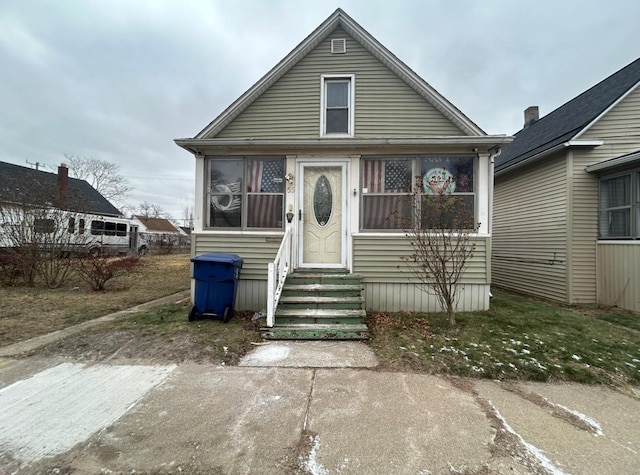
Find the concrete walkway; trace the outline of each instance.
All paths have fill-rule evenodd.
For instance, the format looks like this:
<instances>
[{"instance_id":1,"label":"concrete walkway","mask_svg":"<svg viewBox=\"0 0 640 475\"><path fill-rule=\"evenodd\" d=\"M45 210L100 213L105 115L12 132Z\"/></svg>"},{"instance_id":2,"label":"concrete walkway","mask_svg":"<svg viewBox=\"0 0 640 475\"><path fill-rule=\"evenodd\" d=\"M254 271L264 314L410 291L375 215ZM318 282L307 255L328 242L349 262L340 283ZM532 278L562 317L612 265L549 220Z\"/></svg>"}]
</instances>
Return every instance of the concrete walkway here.
<instances>
[{"instance_id":1,"label":"concrete walkway","mask_svg":"<svg viewBox=\"0 0 640 475\"><path fill-rule=\"evenodd\" d=\"M640 398L606 388L568 384L503 383L483 380L453 379L428 375L379 371L369 345L353 342L273 342L258 346L235 367L189 364L174 366L111 365L84 365L66 361L33 358L5 359L0 363L0 474L72 473L237 474L518 474L633 474L640 468Z\"/></svg>"}]
</instances>

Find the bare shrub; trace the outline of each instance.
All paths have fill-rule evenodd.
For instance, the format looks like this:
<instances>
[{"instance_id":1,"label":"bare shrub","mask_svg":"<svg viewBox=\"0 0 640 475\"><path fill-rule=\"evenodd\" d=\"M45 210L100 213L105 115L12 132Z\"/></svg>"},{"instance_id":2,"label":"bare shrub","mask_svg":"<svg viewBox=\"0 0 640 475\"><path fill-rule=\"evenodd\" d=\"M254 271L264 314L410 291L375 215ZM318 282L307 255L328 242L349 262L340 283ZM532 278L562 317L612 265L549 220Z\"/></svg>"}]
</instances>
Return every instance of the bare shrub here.
<instances>
[{"instance_id":1,"label":"bare shrub","mask_svg":"<svg viewBox=\"0 0 640 475\"><path fill-rule=\"evenodd\" d=\"M411 200L411 214L402 224L411 243L413 253L402 258L409 268L419 281L421 289L435 296L447 314L449 326L455 326L455 309L463 286L461 282L464 273L475 251L475 245L471 236L476 233L476 225L474 219L473 205L466 201L464 197L445 193L426 195L415 192Z\"/></svg>"},{"instance_id":2,"label":"bare shrub","mask_svg":"<svg viewBox=\"0 0 640 475\"><path fill-rule=\"evenodd\" d=\"M14 254L5 250L6 251L0 251L0 284L4 286L9 286L14 285L21 276L21 269L19 263L18 263Z\"/></svg>"},{"instance_id":3,"label":"bare shrub","mask_svg":"<svg viewBox=\"0 0 640 475\"><path fill-rule=\"evenodd\" d=\"M74 258L75 268L78 274L93 290L98 291L105 290L106 283L118 277L125 276L135 272L141 264L139 256L131 255L123 257L112 257L100 255L96 256L85 255Z\"/></svg>"},{"instance_id":4,"label":"bare shrub","mask_svg":"<svg viewBox=\"0 0 640 475\"><path fill-rule=\"evenodd\" d=\"M83 238L77 236L73 232L77 218L75 213L54 208L33 206L24 204L0 207L0 218L2 222L2 230L1 243L4 250L10 257L12 267L20 276L25 284L30 286L35 285L37 278L45 286L49 288L57 288L66 282L71 272L71 267L68 259L62 258L69 256L72 249L82 245Z\"/></svg>"}]
</instances>

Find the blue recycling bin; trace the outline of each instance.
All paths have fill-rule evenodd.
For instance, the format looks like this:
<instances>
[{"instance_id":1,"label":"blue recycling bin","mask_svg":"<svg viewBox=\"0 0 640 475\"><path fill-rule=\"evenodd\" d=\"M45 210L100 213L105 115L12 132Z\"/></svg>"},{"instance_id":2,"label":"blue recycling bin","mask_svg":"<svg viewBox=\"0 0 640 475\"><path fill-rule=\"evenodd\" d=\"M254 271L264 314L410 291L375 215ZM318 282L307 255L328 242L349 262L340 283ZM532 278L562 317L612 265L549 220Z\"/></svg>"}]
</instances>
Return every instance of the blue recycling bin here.
<instances>
[{"instance_id":1,"label":"blue recycling bin","mask_svg":"<svg viewBox=\"0 0 640 475\"><path fill-rule=\"evenodd\" d=\"M217 318L227 323L234 315L234 307L240 273L244 260L236 254L216 253L208 253L191 258L193 265L193 277L195 281L195 290L194 303L189 313L189 322L201 318Z\"/></svg>"}]
</instances>

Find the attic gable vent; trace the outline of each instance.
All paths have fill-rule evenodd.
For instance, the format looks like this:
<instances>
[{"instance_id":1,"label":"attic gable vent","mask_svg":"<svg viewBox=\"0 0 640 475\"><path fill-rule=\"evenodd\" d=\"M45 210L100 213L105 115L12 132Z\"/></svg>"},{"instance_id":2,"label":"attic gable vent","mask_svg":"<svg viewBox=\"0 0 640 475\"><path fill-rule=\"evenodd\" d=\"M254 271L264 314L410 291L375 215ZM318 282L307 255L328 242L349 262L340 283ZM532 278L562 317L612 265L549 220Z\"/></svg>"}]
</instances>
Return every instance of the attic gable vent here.
<instances>
[{"instance_id":1,"label":"attic gable vent","mask_svg":"<svg viewBox=\"0 0 640 475\"><path fill-rule=\"evenodd\" d=\"M345 38L341 38L339 39L332 39L331 42L331 53L333 54L337 54L346 53L346 40Z\"/></svg>"}]
</instances>

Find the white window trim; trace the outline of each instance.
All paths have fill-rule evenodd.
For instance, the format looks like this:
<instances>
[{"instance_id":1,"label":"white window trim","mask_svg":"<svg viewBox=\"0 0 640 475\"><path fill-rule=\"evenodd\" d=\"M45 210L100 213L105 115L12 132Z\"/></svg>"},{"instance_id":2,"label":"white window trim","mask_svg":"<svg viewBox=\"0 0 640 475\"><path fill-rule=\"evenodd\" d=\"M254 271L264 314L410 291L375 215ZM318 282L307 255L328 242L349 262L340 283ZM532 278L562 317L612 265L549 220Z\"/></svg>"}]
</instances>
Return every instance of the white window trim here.
<instances>
[{"instance_id":1,"label":"white window trim","mask_svg":"<svg viewBox=\"0 0 640 475\"><path fill-rule=\"evenodd\" d=\"M617 241L640 241L640 229L638 211L640 207L640 168L633 168L623 171L601 175L598 179L599 183L598 198L598 242ZM628 205L614 207L610 207L603 209L602 204L602 182L630 175L630 199ZM601 219L601 215L604 211L619 210L629 209L630 229L630 236L622 236L604 237L600 235Z\"/></svg>"},{"instance_id":2,"label":"white window trim","mask_svg":"<svg viewBox=\"0 0 640 475\"><path fill-rule=\"evenodd\" d=\"M486 174L480 170L485 170L488 165L488 157L484 157L486 161L482 162L484 156L468 154L411 154L409 155L364 155L360 163L360 181L359 185L361 190L358 208L360 213L357 230L353 235L372 236L382 236L392 234L407 234L402 229L388 228L390 229L362 228L362 213L364 209L364 197L369 193L365 193L362 181L364 176L364 162L368 160L380 160L385 161L399 158L410 160L412 164L412 176L421 175L421 156L447 157L448 156L473 158L473 172L474 186L472 192L453 192L450 196L474 196L473 218L475 229L467 231L472 235L477 237L490 236L490 232L487 224L482 222L481 218L486 217L487 207L486 195L488 182L480 178ZM410 192L393 193L375 193L379 196L412 196L416 193L414 181ZM419 195L424 196L420 190Z\"/></svg>"},{"instance_id":3,"label":"white window trim","mask_svg":"<svg viewBox=\"0 0 640 475\"><path fill-rule=\"evenodd\" d=\"M355 113L355 74L321 74L320 109L320 136L323 137L339 138L350 137L354 137L355 129L354 123ZM347 134L339 133L334 133L326 134L326 128L325 116L326 112L326 87L325 85L327 80L334 80L337 79L349 80L349 117L348 132Z\"/></svg>"}]
</instances>

